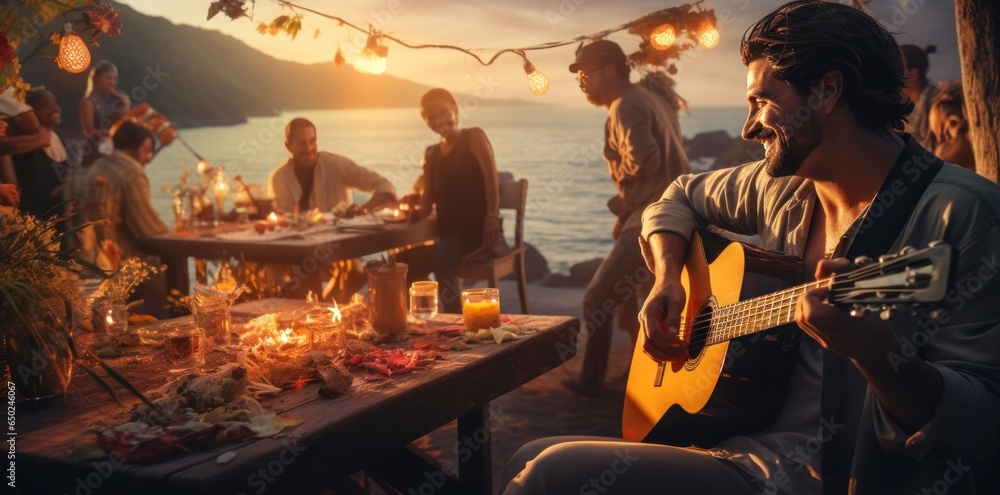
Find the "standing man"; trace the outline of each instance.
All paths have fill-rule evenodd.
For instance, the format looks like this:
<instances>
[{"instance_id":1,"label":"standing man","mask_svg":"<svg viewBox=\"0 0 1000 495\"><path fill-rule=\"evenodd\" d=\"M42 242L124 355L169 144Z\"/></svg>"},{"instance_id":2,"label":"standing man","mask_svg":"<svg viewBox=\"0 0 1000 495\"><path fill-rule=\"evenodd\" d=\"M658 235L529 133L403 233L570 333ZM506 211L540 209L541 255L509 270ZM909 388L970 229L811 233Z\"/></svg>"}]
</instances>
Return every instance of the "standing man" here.
<instances>
[{"instance_id":1,"label":"standing man","mask_svg":"<svg viewBox=\"0 0 1000 495\"><path fill-rule=\"evenodd\" d=\"M630 67L620 46L609 40L600 40L581 47L568 70L577 74L580 86L590 103L607 108L609 115L606 122L604 156L617 192L608 202L608 207L618 217L611 233L615 245L599 267L587 289L584 299L584 314L587 321L587 347L579 380L567 384L578 395L597 396L603 387L608 364L614 316L630 334L635 342L638 329L638 290L650 276L645 266L637 241L641 228L641 214L645 207L655 201L675 178L691 171L684 149L677 114L680 100L670 89L656 94L629 81ZM612 315L608 307L615 308Z\"/></svg>"},{"instance_id":2,"label":"standing man","mask_svg":"<svg viewBox=\"0 0 1000 495\"><path fill-rule=\"evenodd\" d=\"M873 315L857 317L827 301L831 284L824 283L795 298L794 317L802 332L797 357L779 413L768 430L731 437L706 449L579 437L537 440L521 448L505 469L506 495L585 492L580 486L595 486L601 494L680 493L814 495L873 495L928 493L969 494L1000 493L996 465L1000 435L1000 320L996 302L1000 294L995 247L1000 241L1000 187L987 179L936 159L910 136L899 132L913 104L901 95L904 79L900 50L886 29L865 13L837 2L809 0L787 3L753 25L745 34L740 49L747 71L748 114L742 137L765 145L762 162L680 178L643 214L643 248L656 279L641 315L646 354L660 361L684 362L690 341L679 337L680 313L688 296L679 278L691 234L700 226L714 225L739 234L759 236L761 247L799 256L817 280L845 268L856 253L873 257L907 245L921 247L938 239L953 246L955 259L948 295L935 322L900 311L890 322ZM614 466L617 475L612 486L591 484ZM771 365L746 354L733 358L762 369ZM802 107L812 109L808 120L791 120ZM715 428L693 428L691 433L711 434ZM734 407L753 407L752 400L733 402Z\"/></svg>"},{"instance_id":3,"label":"standing man","mask_svg":"<svg viewBox=\"0 0 1000 495\"><path fill-rule=\"evenodd\" d=\"M934 150L937 144L929 129L929 115L935 95L936 88L927 77L929 65L928 55L937 51L935 45L929 45L923 49L914 45L901 45L903 55L906 83L902 93L914 103L914 109L908 117L904 131L914 137L920 145L929 150Z\"/></svg>"}]
</instances>

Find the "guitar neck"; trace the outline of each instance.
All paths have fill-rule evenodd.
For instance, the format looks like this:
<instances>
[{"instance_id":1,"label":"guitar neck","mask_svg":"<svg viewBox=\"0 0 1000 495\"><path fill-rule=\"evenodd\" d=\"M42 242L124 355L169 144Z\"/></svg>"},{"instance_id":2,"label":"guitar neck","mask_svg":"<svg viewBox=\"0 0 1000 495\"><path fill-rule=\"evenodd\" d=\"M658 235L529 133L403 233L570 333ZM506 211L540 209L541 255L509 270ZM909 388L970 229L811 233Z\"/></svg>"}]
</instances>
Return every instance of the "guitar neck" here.
<instances>
[{"instance_id":1,"label":"guitar neck","mask_svg":"<svg viewBox=\"0 0 1000 495\"><path fill-rule=\"evenodd\" d=\"M810 290L820 287L830 280L821 280L793 287L718 308L712 312L709 322L709 331L706 341L706 345L723 342L790 323L795 320L795 310L798 299Z\"/></svg>"}]
</instances>

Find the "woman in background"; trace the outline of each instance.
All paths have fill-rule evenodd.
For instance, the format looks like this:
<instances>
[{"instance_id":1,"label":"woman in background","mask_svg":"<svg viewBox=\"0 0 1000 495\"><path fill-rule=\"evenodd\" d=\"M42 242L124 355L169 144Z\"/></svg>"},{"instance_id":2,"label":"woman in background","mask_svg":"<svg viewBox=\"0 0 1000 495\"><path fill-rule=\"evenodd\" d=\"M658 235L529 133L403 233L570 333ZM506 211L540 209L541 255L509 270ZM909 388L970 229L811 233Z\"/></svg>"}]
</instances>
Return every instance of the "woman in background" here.
<instances>
[{"instance_id":1,"label":"woman in background","mask_svg":"<svg viewBox=\"0 0 1000 495\"><path fill-rule=\"evenodd\" d=\"M461 313L461 304L455 265L465 256L481 247L493 247L502 237L499 215L499 181L491 145L484 132L478 128L462 129L458 127L458 108L454 97L445 89L432 89L420 99L420 113L429 128L442 137L440 142L428 147L424 153L422 174L413 189L420 191L419 206L414 216L419 219L429 214L432 208L436 208L438 235L430 255L430 265L439 284L439 298L445 312ZM426 268L420 273L419 263L410 261L411 279L426 278ZM404 253L403 261L409 257Z\"/></svg>"},{"instance_id":2,"label":"woman in background","mask_svg":"<svg viewBox=\"0 0 1000 495\"><path fill-rule=\"evenodd\" d=\"M32 107L41 126L49 131L50 139L48 145L28 152L12 155L12 161L17 183L21 189L21 200L19 208L40 218L56 215L63 212L63 183L69 171L67 164L67 153L60 138L52 129L61 123L61 109L53 93L40 86L27 91L25 102ZM61 229L67 228L65 224L60 224Z\"/></svg>"},{"instance_id":3,"label":"woman in background","mask_svg":"<svg viewBox=\"0 0 1000 495\"><path fill-rule=\"evenodd\" d=\"M955 82L943 82L939 84L928 116L929 128L929 134L936 144L933 150L936 156L947 162L956 164L970 170L975 171L975 159L973 147L968 135L970 125L964 115L964 99L961 82Z\"/></svg>"},{"instance_id":4,"label":"woman in background","mask_svg":"<svg viewBox=\"0 0 1000 495\"><path fill-rule=\"evenodd\" d=\"M90 145L89 152L83 154L83 164L88 165L101 154L109 155L114 148L110 140L111 129L114 123L123 118L128 112L130 108L130 101L127 95L118 88L118 70L112 62L103 60L93 65L88 80L88 86L80 104L80 117L82 129L85 137Z\"/></svg>"}]
</instances>

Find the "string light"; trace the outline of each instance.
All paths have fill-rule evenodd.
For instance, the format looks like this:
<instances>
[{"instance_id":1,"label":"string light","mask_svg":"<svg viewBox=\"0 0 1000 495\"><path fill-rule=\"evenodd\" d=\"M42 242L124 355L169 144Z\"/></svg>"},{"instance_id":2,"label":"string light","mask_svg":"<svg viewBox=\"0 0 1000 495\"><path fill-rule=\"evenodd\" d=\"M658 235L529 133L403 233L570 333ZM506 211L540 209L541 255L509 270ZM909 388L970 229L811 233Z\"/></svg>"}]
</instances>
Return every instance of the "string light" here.
<instances>
[{"instance_id":1,"label":"string light","mask_svg":"<svg viewBox=\"0 0 1000 495\"><path fill-rule=\"evenodd\" d=\"M542 96L549 90L549 80L545 75L538 71L536 67L525 58L524 69L527 75L528 87L531 92L537 96Z\"/></svg>"},{"instance_id":2,"label":"string light","mask_svg":"<svg viewBox=\"0 0 1000 495\"><path fill-rule=\"evenodd\" d=\"M699 35L699 42L701 46L707 49L711 49L718 45L720 38L720 34L713 24L704 24Z\"/></svg>"},{"instance_id":3,"label":"string light","mask_svg":"<svg viewBox=\"0 0 1000 495\"><path fill-rule=\"evenodd\" d=\"M662 67L672 74L676 72L675 67L668 62L672 59L679 59L684 51L697 47L712 48L718 45L720 39L714 10L701 8L702 0L680 6L659 10L610 29L569 39L516 48L491 49L481 48L467 48L453 45L417 43L403 40L375 30L370 26L366 29L351 23L343 18L322 12L285 0L273 0L301 17L305 12L335 22L340 26L368 34L368 44L352 62L355 69L362 73L381 74L387 70L387 42L394 42L411 49L439 48L460 51L485 66L492 65L502 54L511 53L519 56L524 60L529 90L536 95L546 94L549 86L548 78L527 61L525 52L556 48L606 38L617 31L627 31L642 38L639 51L629 55L629 62L634 66L647 66L655 70ZM342 56L335 56L335 64L343 64ZM482 56L483 52L493 52L491 57ZM689 42L680 42L682 37L688 38Z\"/></svg>"},{"instance_id":4,"label":"string light","mask_svg":"<svg viewBox=\"0 0 1000 495\"><path fill-rule=\"evenodd\" d=\"M376 75L380 75L386 72L387 68L387 61L388 45L378 43L380 36L376 35L370 35L366 46L362 51L355 59L353 64L355 69L360 72Z\"/></svg>"},{"instance_id":5,"label":"string light","mask_svg":"<svg viewBox=\"0 0 1000 495\"><path fill-rule=\"evenodd\" d=\"M85 70L89 67L91 60L91 54L84 41L72 31L72 24L66 23L64 27L66 32L60 39L59 44L59 50L56 58L57 66L62 69L70 73L79 73Z\"/></svg>"},{"instance_id":6,"label":"string light","mask_svg":"<svg viewBox=\"0 0 1000 495\"><path fill-rule=\"evenodd\" d=\"M652 31L649 37L651 45L658 50L664 50L672 46L676 39L676 34L674 28L669 24L662 24Z\"/></svg>"}]
</instances>

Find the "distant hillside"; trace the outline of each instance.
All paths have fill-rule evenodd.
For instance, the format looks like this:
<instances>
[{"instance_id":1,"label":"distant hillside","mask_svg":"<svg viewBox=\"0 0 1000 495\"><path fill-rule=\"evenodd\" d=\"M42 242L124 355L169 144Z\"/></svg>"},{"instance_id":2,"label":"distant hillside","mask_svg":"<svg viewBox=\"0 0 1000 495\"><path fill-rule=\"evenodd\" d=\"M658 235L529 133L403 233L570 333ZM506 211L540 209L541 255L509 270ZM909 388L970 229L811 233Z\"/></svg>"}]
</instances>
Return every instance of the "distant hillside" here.
<instances>
[{"instance_id":1,"label":"distant hillside","mask_svg":"<svg viewBox=\"0 0 1000 495\"><path fill-rule=\"evenodd\" d=\"M101 37L101 46L92 48L93 60L109 59L119 67L121 89L133 96L133 105L144 97L153 107L162 112L178 127L243 123L247 116L273 115L275 109L360 108L413 107L427 87L387 75L375 76L359 74L348 66L337 68L331 63L308 65L281 61L250 48L242 42L221 33L172 23L163 18L143 15L126 5L115 3L122 10L123 32L120 38ZM25 64L21 74L30 84L45 86L54 92L63 109L63 128L69 136L79 131L79 102L85 90L87 73L69 74L58 69L50 59L37 58ZM158 71L160 78L149 76Z\"/></svg>"}]
</instances>

